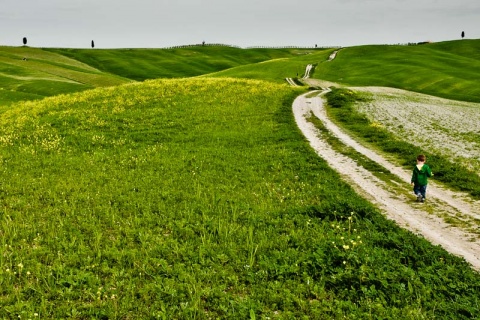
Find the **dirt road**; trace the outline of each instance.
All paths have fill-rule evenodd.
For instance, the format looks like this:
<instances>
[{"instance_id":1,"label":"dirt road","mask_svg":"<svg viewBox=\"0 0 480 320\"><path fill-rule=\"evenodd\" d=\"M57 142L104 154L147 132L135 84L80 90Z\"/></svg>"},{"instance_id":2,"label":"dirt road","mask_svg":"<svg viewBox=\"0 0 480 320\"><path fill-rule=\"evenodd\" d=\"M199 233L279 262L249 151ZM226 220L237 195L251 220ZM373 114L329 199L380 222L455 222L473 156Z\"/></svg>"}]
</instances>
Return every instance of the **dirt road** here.
<instances>
[{"instance_id":1,"label":"dirt road","mask_svg":"<svg viewBox=\"0 0 480 320\"><path fill-rule=\"evenodd\" d=\"M425 238L435 245L439 245L451 253L464 258L475 269L480 271L480 241L478 235L468 230L473 224L477 224L475 220L480 219L479 202L471 200L465 195L452 192L441 187L433 182L429 183L428 192L428 204L415 203L413 194L409 197L408 193L399 193L391 190L390 186L359 165L352 159L336 151L321 137L321 133L312 123L307 120L312 114L323 122L325 127L343 143L351 147L405 181L405 190L411 190L410 183L411 172L393 164L383 157L359 144L328 119L327 115L323 106L323 100L319 90L318 95L311 97L312 93L305 94L297 98L293 104L293 111L297 124L316 152L321 157L361 194L375 204L390 219L395 221L399 225ZM453 226L446 222L450 216L466 223Z\"/></svg>"}]
</instances>

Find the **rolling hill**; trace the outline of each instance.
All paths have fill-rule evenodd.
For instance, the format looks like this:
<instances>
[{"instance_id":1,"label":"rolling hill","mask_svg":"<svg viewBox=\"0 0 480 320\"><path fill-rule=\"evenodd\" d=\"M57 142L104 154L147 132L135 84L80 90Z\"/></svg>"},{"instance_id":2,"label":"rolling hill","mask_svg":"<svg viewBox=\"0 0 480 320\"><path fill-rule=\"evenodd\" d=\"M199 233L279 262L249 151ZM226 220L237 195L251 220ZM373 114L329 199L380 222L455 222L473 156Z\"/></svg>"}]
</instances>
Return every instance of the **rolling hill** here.
<instances>
[{"instance_id":1,"label":"rolling hill","mask_svg":"<svg viewBox=\"0 0 480 320\"><path fill-rule=\"evenodd\" d=\"M399 227L385 217L314 153L299 130L292 116L292 101L303 89L266 81L225 78L191 78L150 80L116 87L102 88L15 104L0 114L0 229L2 254L0 260L0 318L99 319L163 318L167 319L252 318L370 318L372 314L381 319L456 318L461 313L464 319L479 317L480 277L465 261Z\"/></svg>"},{"instance_id":2,"label":"rolling hill","mask_svg":"<svg viewBox=\"0 0 480 320\"><path fill-rule=\"evenodd\" d=\"M77 92L98 87L113 86L120 85L132 81L115 75L102 72L90 66L73 59L58 54L35 48L23 47L0 47L0 104L6 104L17 101L25 100L40 99L49 96L65 93Z\"/></svg>"},{"instance_id":3,"label":"rolling hill","mask_svg":"<svg viewBox=\"0 0 480 320\"><path fill-rule=\"evenodd\" d=\"M16 101L36 99L59 94L80 91L97 87L117 85L134 81L161 78L180 78L200 76L229 77L263 79L280 83L287 77L301 77L308 63L316 66L312 77L341 85L364 86L388 86L452 99L476 102L480 101L479 75L480 65L480 40L460 40L411 46L396 45L348 47L341 49L333 61L328 61L328 55L335 49L276 49L258 48L246 49L224 46L191 46L167 49L52 49L0 47L0 104L9 104Z\"/></svg>"},{"instance_id":4,"label":"rolling hill","mask_svg":"<svg viewBox=\"0 0 480 320\"><path fill-rule=\"evenodd\" d=\"M345 48L339 51L336 59L330 62L324 62L319 64L315 71L314 77L320 79L327 80L353 86L382 86L398 88L453 99L474 102L480 102L480 88L478 84L480 80L480 40L461 40L447 42L410 46L364 46Z\"/></svg>"},{"instance_id":5,"label":"rolling hill","mask_svg":"<svg viewBox=\"0 0 480 320\"><path fill-rule=\"evenodd\" d=\"M461 92L461 100L476 100L477 41L408 46L367 46L342 49L334 61L326 62L332 50L244 49L223 47L146 50L97 50L0 48L1 87L0 140L0 318L89 319L258 319L371 319L471 319L480 317L480 276L468 263L391 222L315 153L301 133L292 114L292 101L308 88L288 87L283 77L301 75L307 63L317 65L313 77L343 84L399 86L446 96ZM358 163L366 163L379 171L369 160L358 157ZM451 88L455 82L462 91Z\"/></svg>"},{"instance_id":6,"label":"rolling hill","mask_svg":"<svg viewBox=\"0 0 480 320\"><path fill-rule=\"evenodd\" d=\"M178 78L198 76L244 65L254 64L274 59L289 58L306 55L325 50L321 49L274 49L262 48L244 49L227 46L204 46L198 45L167 49L129 49L97 50L69 49L47 49L50 51L61 54L95 67L105 72L116 74L120 76L139 81L158 78Z\"/></svg>"}]
</instances>

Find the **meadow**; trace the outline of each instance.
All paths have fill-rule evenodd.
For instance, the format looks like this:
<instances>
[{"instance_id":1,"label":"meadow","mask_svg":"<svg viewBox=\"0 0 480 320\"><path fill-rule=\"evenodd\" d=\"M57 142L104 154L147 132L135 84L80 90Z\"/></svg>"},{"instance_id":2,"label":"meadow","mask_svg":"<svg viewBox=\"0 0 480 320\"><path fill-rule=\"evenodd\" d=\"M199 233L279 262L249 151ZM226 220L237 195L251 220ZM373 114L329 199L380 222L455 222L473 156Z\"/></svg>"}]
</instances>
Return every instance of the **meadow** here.
<instances>
[{"instance_id":1,"label":"meadow","mask_svg":"<svg viewBox=\"0 0 480 320\"><path fill-rule=\"evenodd\" d=\"M396 88L427 94L449 99L473 102L480 102L480 89L478 85L480 64L479 54L480 40L452 41L411 46L389 45L379 45L361 46L341 49L334 60L330 62L324 62L316 68L314 77L331 81L348 86L380 86Z\"/></svg>"},{"instance_id":2,"label":"meadow","mask_svg":"<svg viewBox=\"0 0 480 320\"><path fill-rule=\"evenodd\" d=\"M208 77L151 80L54 96L41 100L11 103L0 108L0 319L259 319L472 319L480 317L480 277L465 261L390 222L370 203L359 195L311 149L294 122L291 109L294 98L308 89L287 87L278 77L288 73L296 73L304 62L323 64L330 50L320 51L288 58L276 56L270 61L253 61ZM114 76L129 82L123 71ZM319 78L322 69L318 67L314 75Z\"/></svg>"},{"instance_id":3,"label":"meadow","mask_svg":"<svg viewBox=\"0 0 480 320\"><path fill-rule=\"evenodd\" d=\"M114 86L137 81L160 78L179 78L199 76L237 67L251 65L256 66L262 62L268 62L272 60L283 60L283 65L277 65L276 73L281 73L284 66L289 64L289 60L329 51L325 49L295 49L291 48L281 49L256 48L244 49L226 46L199 46L181 48L161 49L77 49L14 47L0 47L0 107L21 101L38 100L46 97L88 90L93 88ZM278 77L274 75L267 76L268 79L281 83L285 77L291 77L294 72L301 72L304 68L303 63L296 62L290 73L283 71L282 76ZM266 73L262 71L257 79L265 79Z\"/></svg>"},{"instance_id":4,"label":"meadow","mask_svg":"<svg viewBox=\"0 0 480 320\"><path fill-rule=\"evenodd\" d=\"M52 52L61 54L95 67L105 72L115 74L127 78L139 81L160 78L178 78L199 76L242 66L257 65L258 63L281 59L288 63L289 59L324 52L329 50L320 48L316 49L289 48L281 49L257 48L245 49L226 46L203 46L200 45L182 48L152 49L103 49L97 50L75 49L46 49ZM304 65L298 65L297 71L303 72ZM283 81L281 77L274 80ZM242 76L237 74L237 78Z\"/></svg>"},{"instance_id":5,"label":"meadow","mask_svg":"<svg viewBox=\"0 0 480 320\"><path fill-rule=\"evenodd\" d=\"M282 49L254 48L246 49L224 46L196 46L166 49L80 49L12 47L0 47L0 105L23 100L40 99L44 97L130 82L161 78L179 78L201 76L228 77L266 80L283 84L286 78L302 77L307 64L315 65L312 78L331 81L339 86L387 86L461 101L480 102L480 90L477 84L480 79L478 74L480 39L473 40L451 41L410 46L398 45L371 45L341 48L333 61L328 61L329 56L336 48L301 49L288 48ZM34 63L25 66L24 56ZM60 76L61 81L52 80L53 75ZM19 74L25 77L19 79Z\"/></svg>"},{"instance_id":6,"label":"meadow","mask_svg":"<svg viewBox=\"0 0 480 320\"><path fill-rule=\"evenodd\" d=\"M110 74L104 73L90 66L64 56L36 48L22 47L0 47L0 105L6 105L20 101L41 99L45 97L65 93L71 93L100 87L115 86L130 82L131 80Z\"/></svg>"},{"instance_id":7,"label":"meadow","mask_svg":"<svg viewBox=\"0 0 480 320\"><path fill-rule=\"evenodd\" d=\"M44 318L238 318L299 318L376 317L385 318L452 317L459 313L468 318L478 315L478 293L480 277L463 261L386 221L375 208L359 196L306 145L291 116L291 101L301 92L281 85L251 80L219 79L161 80L52 98L18 105L2 114L1 236L3 253L0 257L1 317Z\"/></svg>"}]
</instances>

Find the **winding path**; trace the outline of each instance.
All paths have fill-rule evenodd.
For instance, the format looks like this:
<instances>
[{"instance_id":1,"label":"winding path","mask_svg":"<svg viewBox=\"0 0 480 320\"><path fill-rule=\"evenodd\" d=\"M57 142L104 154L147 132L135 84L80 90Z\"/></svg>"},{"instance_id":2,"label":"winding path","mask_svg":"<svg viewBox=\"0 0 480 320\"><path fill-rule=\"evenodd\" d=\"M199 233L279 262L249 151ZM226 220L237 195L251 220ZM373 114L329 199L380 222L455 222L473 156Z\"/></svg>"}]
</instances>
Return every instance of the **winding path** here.
<instances>
[{"instance_id":1,"label":"winding path","mask_svg":"<svg viewBox=\"0 0 480 320\"><path fill-rule=\"evenodd\" d=\"M335 59L337 54L339 50L334 51L332 54L331 53L328 59L328 61L331 61Z\"/></svg>"},{"instance_id":2,"label":"winding path","mask_svg":"<svg viewBox=\"0 0 480 320\"><path fill-rule=\"evenodd\" d=\"M304 80L309 79L312 71L313 71L315 66L311 64L308 64L306 67L305 73L303 77L301 78ZM299 86L294 80L293 78L285 78L286 81L292 86Z\"/></svg>"},{"instance_id":3,"label":"winding path","mask_svg":"<svg viewBox=\"0 0 480 320\"><path fill-rule=\"evenodd\" d=\"M313 71L314 67L314 65L310 64L309 63L306 67L306 70L304 75L302 79L306 79L310 78L311 72Z\"/></svg>"},{"instance_id":4,"label":"winding path","mask_svg":"<svg viewBox=\"0 0 480 320\"><path fill-rule=\"evenodd\" d=\"M453 226L445 222L444 217L455 217L461 220L472 221L480 218L480 205L478 201L474 201L463 195L446 190L432 182L429 183L428 194L434 210L438 215L428 213L425 205L417 203L407 196L393 192L387 184L359 165L352 159L336 151L321 137L321 133L312 123L307 120L312 114L320 120L329 131L341 141L385 168L405 181L405 190L410 190L410 181L411 173L391 163L380 155L359 144L328 119L327 115L323 106L323 99L319 90L313 98L311 92L300 96L293 102L293 110L296 122L314 150L321 157L361 194L379 207L389 219L396 221L398 225L424 237L432 243L441 246L451 253L462 257L471 264L474 269L480 271L480 241L476 235L463 228Z\"/></svg>"}]
</instances>

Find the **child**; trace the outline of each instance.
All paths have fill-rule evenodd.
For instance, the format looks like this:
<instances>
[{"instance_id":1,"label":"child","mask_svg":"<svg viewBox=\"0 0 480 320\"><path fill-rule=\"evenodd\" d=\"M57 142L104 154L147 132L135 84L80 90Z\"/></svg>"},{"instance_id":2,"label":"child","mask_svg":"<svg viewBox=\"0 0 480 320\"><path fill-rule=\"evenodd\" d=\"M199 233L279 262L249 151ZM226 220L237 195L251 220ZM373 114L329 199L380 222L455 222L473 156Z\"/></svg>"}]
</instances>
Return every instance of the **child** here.
<instances>
[{"instance_id":1,"label":"child","mask_svg":"<svg viewBox=\"0 0 480 320\"><path fill-rule=\"evenodd\" d=\"M426 163L426 158L423 154L417 156L417 164L414 168L411 180L411 184L414 188L412 189L417 197L417 202L424 202L426 197L426 190L428 182L428 177L434 176L433 175L430 168Z\"/></svg>"}]
</instances>

